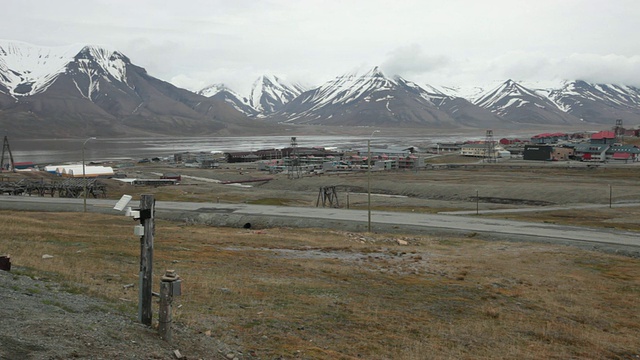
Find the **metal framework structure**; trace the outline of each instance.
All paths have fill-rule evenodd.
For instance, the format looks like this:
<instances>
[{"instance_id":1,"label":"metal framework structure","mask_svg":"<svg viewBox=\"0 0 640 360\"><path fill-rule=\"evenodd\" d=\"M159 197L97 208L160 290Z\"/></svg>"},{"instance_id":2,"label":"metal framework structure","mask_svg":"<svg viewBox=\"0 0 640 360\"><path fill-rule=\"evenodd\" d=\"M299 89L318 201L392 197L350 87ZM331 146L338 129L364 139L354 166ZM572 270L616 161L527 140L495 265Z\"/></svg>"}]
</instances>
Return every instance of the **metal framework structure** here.
<instances>
[{"instance_id":1,"label":"metal framework structure","mask_svg":"<svg viewBox=\"0 0 640 360\"><path fill-rule=\"evenodd\" d=\"M493 135L493 130L489 129L490 130L486 130L485 143L486 149L484 158L485 162L490 162L488 163L496 162L495 143Z\"/></svg>"},{"instance_id":2,"label":"metal framework structure","mask_svg":"<svg viewBox=\"0 0 640 360\"><path fill-rule=\"evenodd\" d=\"M325 187L320 187L319 190L318 197L316 203L316 207L319 207L321 203L323 208L328 206L332 208L338 208L340 207L337 193L336 186L327 186Z\"/></svg>"},{"instance_id":3,"label":"metal framework structure","mask_svg":"<svg viewBox=\"0 0 640 360\"><path fill-rule=\"evenodd\" d=\"M616 138L616 142L621 143L623 142L624 138L624 130L623 123L622 119L616 119L616 123L614 129L615 134Z\"/></svg>"},{"instance_id":4,"label":"metal framework structure","mask_svg":"<svg viewBox=\"0 0 640 360\"><path fill-rule=\"evenodd\" d=\"M5 154L8 154L10 162L10 163L7 164L11 167L7 170L15 171L15 166L13 156L10 147L8 139L9 138L5 135L4 137L2 155L0 162L0 170L5 170Z\"/></svg>"},{"instance_id":5,"label":"metal framework structure","mask_svg":"<svg viewBox=\"0 0 640 360\"><path fill-rule=\"evenodd\" d=\"M78 198L83 197L85 189L84 179L66 179L62 181L49 182L33 180L27 180L23 179L16 182L0 181L0 194L17 195L26 195L30 196L35 195L40 196L44 196L48 195L52 197L56 196L63 198ZM89 179L86 184L86 188L87 194L94 198L106 198L107 188L105 184L100 182L95 179Z\"/></svg>"},{"instance_id":6,"label":"metal framework structure","mask_svg":"<svg viewBox=\"0 0 640 360\"><path fill-rule=\"evenodd\" d=\"M291 146L292 150L289 156L288 177L290 179L294 179L301 178L301 172L299 155L297 145L298 145L296 137L291 137Z\"/></svg>"}]
</instances>

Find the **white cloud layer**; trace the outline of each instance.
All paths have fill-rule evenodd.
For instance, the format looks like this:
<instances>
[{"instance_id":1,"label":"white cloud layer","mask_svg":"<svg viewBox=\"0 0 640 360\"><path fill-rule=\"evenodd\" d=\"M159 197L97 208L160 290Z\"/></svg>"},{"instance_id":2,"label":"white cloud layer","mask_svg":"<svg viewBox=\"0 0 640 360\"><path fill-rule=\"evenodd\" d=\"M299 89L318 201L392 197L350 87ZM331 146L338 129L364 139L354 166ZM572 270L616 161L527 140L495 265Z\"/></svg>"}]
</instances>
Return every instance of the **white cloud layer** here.
<instances>
[{"instance_id":1,"label":"white cloud layer","mask_svg":"<svg viewBox=\"0 0 640 360\"><path fill-rule=\"evenodd\" d=\"M546 81L566 79L581 79L597 82L612 82L640 86L640 42L635 40L640 9L640 0L484 0L408 0L396 1L374 0L235 0L196 0L184 1L160 0L25 0L5 2L2 6L4 16L0 26L1 37L49 46L74 44L101 44L120 50L154 76L194 91L213 83L223 82L238 92L247 94L250 86L260 74L274 74L309 85L317 85L355 68L379 66L389 75L397 74L419 83L462 86L481 85L504 80Z\"/></svg>"}]
</instances>

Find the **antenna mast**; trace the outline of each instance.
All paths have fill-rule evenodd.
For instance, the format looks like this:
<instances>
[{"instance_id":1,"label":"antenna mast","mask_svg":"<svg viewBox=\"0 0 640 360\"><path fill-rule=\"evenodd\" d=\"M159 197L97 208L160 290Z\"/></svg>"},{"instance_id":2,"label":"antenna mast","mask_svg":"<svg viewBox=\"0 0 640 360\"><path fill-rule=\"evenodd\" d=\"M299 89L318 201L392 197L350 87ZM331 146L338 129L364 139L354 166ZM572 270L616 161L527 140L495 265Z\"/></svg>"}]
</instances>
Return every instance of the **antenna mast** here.
<instances>
[{"instance_id":1,"label":"antenna mast","mask_svg":"<svg viewBox=\"0 0 640 360\"><path fill-rule=\"evenodd\" d=\"M493 130L489 129L490 130L486 130L485 147L486 145L485 152L486 150L485 157L485 162L490 162L488 163L496 162L496 157L495 144L493 136Z\"/></svg>"},{"instance_id":2,"label":"antenna mast","mask_svg":"<svg viewBox=\"0 0 640 360\"><path fill-rule=\"evenodd\" d=\"M297 144L298 146L296 137L291 137L291 151L289 157L288 178L292 179L301 177L300 161L298 151Z\"/></svg>"}]
</instances>

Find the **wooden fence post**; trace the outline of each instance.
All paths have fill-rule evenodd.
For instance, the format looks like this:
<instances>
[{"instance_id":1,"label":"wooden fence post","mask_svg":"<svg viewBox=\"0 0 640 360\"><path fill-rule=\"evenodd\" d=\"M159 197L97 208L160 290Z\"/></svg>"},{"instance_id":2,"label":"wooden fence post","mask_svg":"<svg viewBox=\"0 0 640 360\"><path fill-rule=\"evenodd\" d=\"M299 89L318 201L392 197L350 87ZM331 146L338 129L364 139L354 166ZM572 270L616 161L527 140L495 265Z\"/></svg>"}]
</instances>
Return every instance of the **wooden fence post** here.
<instances>
[{"instance_id":1,"label":"wooden fence post","mask_svg":"<svg viewBox=\"0 0 640 360\"><path fill-rule=\"evenodd\" d=\"M153 263L154 223L155 201L153 195L148 195L142 194L140 202L140 222L144 229L144 233L140 240L140 247L141 253L140 260L139 283L139 294L138 321L150 327L152 323L152 287Z\"/></svg>"},{"instance_id":2,"label":"wooden fence post","mask_svg":"<svg viewBox=\"0 0 640 360\"><path fill-rule=\"evenodd\" d=\"M158 330L161 338L170 343L172 340L172 304L175 296L181 296L181 280L174 270L166 270L165 275L161 277L160 288L159 321Z\"/></svg>"}]
</instances>

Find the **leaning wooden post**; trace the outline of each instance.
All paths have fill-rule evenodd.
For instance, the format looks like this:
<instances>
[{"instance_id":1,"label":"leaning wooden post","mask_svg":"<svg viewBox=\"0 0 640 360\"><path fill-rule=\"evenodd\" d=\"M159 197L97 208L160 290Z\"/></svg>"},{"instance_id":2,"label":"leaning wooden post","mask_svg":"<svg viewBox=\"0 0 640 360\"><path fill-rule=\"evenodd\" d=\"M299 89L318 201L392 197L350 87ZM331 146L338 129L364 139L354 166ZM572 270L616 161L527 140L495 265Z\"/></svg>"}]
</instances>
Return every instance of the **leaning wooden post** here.
<instances>
[{"instance_id":1,"label":"leaning wooden post","mask_svg":"<svg viewBox=\"0 0 640 360\"><path fill-rule=\"evenodd\" d=\"M175 296L181 296L181 280L174 270L166 270L165 275L161 278L160 287L159 319L158 331L161 338L170 343L172 340L172 330L171 326L172 322L172 304Z\"/></svg>"},{"instance_id":2,"label":"leaning wooden post","mask_svg":"<svg viewBox=\"0 0 640 360\"><path fill-rule=\"evenodd\" d=\"M152 322L152 289L153 255L154 223L155 201L153 195L146 195L142 194L140 202L140 222L144 229L144 232L140 239L140 246L141 252L139 278L139 295L138 320L145 325L151 326Z\"/></svg>"}]
</instances>

